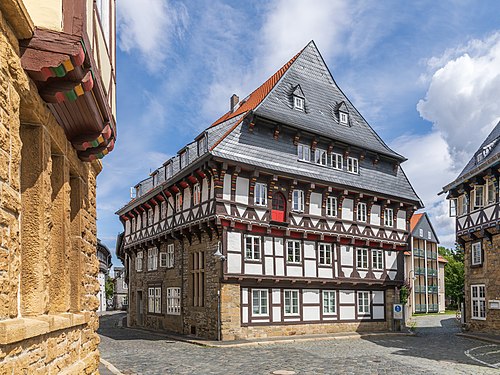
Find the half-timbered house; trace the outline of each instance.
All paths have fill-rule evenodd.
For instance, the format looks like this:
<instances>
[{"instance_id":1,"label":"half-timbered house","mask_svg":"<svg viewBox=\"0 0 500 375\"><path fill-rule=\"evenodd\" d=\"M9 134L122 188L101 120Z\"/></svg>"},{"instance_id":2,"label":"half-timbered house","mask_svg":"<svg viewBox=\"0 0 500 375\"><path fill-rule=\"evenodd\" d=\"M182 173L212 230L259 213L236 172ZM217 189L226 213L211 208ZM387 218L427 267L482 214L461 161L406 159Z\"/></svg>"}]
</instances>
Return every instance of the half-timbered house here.
<instances>
[{"instance_id":1,"label":"half-timbered house","mask_svg":"<svg viewBox=\"0 0 500 375\"><path fill-rule=\"evenodd\" d=\"M457 242L464 248L465 276L465 321L470 329L476 331L493 331L500 332L500 254L498 250L500 246L500 212L498 182L500 167L500 123L498 123L479 148L457 178L452 182L443 188L450 202L450 216L456 217L456 234Z\"/></svg>"},{"instance_id":2,"label":"half-timbered house","mask_svg":"<svg viewBox=\"0 0 500 375\"><path fill-rule=\"evenodd\" d=\"M410 216L421 204L400 165L406 159L389 148L369 125L336 84L314 42L310 43L243 101L233 94L229 111L216 121L136 187L135 197L117 212L126 230L118 238L119 256L125 258L130 291L128 324L170 330L204 337L228 339L280 335L363 330L386 330L392 326L392 310L397 288L404 282L403 252L407 247Z\"/></svg>"}]
</instances>

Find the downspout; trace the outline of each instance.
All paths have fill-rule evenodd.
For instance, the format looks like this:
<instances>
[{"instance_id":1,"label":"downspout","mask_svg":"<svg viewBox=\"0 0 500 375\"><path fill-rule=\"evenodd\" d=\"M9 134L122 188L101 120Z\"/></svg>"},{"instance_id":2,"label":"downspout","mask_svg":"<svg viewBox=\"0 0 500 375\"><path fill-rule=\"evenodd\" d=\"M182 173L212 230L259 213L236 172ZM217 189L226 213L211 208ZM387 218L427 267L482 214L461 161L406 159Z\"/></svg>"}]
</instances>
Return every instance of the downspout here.
<instances>
[{"instance_id":1,"label":"downspout","mask_svg":"<svg viewBox=\"0 0 500 375\"><path fill-rule=\"evenodd\" d=\"M427 240L424 240L424 255L425 275L425 293L426 309L426 313L430 312L429 311L428 306L428 265L427 260L428 262L427 253Z\"/></svg>"},{"instance_id":2,"label":"downspout","mask_svg":"<svg viewBox=\"0 0 500 375\"><path fill-rule=\"evenodd\" d=\"M411 278L412 296L412 315L415 314L416 308L415 309L416 304L415 285L415 277L414 256L414 239L413 235L410 234L410 239L411 259L411 270L410 270L409 274L413 272L413 277Z\"/></svg>"}]
</instances>

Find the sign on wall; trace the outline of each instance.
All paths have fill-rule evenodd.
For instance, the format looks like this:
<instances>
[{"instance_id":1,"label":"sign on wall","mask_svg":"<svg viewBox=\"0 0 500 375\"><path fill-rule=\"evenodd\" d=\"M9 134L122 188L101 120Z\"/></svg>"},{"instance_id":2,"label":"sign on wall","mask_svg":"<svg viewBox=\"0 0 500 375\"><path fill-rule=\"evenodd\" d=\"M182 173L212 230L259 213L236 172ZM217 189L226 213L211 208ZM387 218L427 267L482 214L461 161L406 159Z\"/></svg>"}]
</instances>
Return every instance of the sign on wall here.
<instances>
[{"instance_id":1,"label":"sign on wall","mask_svg":"<svg viewBox=\"0 0 500 375\"><path fill-rule=\"evenodd\" d=\"M396 320L402 320L403 318L403 305L401 304L394 304L393 307L393 318Z\"/></svg>"}]
</instances>

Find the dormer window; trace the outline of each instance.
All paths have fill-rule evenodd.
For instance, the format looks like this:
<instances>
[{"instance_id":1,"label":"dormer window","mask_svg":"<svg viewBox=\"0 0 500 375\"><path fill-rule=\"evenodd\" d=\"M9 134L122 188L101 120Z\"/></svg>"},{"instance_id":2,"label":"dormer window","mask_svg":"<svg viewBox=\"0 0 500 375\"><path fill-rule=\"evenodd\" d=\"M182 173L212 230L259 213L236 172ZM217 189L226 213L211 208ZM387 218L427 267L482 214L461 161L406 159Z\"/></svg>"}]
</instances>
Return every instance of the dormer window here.
<instances>
[{"instance_id":1,"label":"dormer window","mask_svg":"<svg viewBox=\"0 0 500 375\"><path fill-rule=\"evenodd\" d=\"M198 156L200 156L206 152L208 147L207 146L207 139L206 135L204 136L198 140Z\"/></svg>"},{"instance_id":2,"label":"dormer window","mask_svg":"<svg viewBox=\"0 0 500 375\"><path fill-rule=\"evenodd\" d=\"M294 109L303 111L304 109L304 99L296 96L294 98Z\"/></svg>"},{"instance_id":3,"label":"dormer window","mask_svg":"<svg viewBox=\"0 0 500 375\"><path fill-rule=\"evenodd\" d=\"M340 123L344 125L347 125L348 123L348 114L344 112L340 112L339 115Z\"/></svg>"},{"instance_id":4,"label":"dormer window","mask_svg":"<svg viewBox=\"0 0 500 375\"><path fill-rule=\"evenodd\" d=\"M185 167L189 164L189 154L187 149L185 150L179 154L180 158L180 167L181 169Z\"/></svg>"},{"instance_id":5,"label":"dormer window","mask_svg":"<svg viewBox=\"0 0 500 375\"><path fill-rule=\"evenodd\" d=\"M345 125L348 126L349 124L349 111L347 106L344 101L338 102L335 108L335 116L337 116L338 121L341 125Z\"/></svg>"}]
</instances>

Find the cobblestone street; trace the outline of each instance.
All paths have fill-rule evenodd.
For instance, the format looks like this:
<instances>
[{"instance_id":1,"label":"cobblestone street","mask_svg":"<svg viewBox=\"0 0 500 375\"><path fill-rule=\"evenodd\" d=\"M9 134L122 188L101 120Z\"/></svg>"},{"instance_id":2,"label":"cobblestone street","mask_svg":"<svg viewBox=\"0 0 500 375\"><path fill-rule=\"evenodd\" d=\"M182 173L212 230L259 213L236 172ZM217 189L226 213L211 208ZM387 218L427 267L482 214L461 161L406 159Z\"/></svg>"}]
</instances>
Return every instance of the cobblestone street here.
<instances>
[{"instance_id":1,"label":"cobblestone street","mask_svg":"<svg viewBox=\"0 0 500 375\"><path fill-rule=\"evenodd\" d=\"M224 348L209 348L168 339L163 336L144 331L118 327L118 321L125 316L123 313L101 316L101 327L99 331L101 338L100 350L102 358L113 365L124 374L271 374L275 371L282 370L292 371L297 374L431 374L500 374L500 346L480 341L456 336L458 329L454 317L449 315L421 317L417 318L417 334L413 336L379 336L357 339L298 342L266 345L254 347Z\"/></svg>"}]
</instances>

